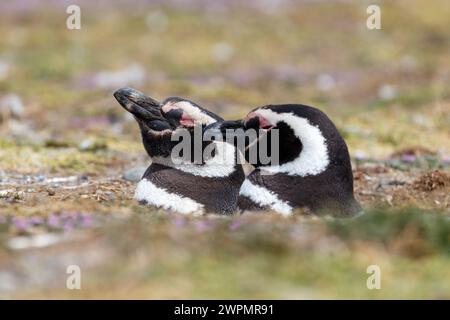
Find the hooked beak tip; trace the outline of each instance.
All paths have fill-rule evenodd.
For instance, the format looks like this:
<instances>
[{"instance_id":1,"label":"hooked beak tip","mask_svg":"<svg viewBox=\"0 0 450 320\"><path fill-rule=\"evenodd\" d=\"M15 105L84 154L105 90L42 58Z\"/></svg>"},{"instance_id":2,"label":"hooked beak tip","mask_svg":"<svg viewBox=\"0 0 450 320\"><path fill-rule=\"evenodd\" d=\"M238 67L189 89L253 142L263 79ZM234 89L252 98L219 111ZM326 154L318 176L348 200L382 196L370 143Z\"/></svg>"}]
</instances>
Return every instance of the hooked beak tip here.
<instances>
[{"instance_id":1,"label":"hooked beak tip","mask_svg":"<svg viewBox=\"0 0 450 320\"><path fill-rule=\"evenodd\" d=\"M130 100L134 102L136 100L140 98L146 97L144 94L134 89L127 87L123 87L125 88L121 88L115 91L113 95L117 100L122 99L126 99Z\"/></svg>"},{"instance_id":2,"label":"hooked beak tip","mask_svg":"<svg viewBox=\"0 0 450 320\"><path fill-rule=\"evenodd\" d=\"M117 90L113 93L114 97L125 110L133 114L137 120L161 120L160 106L159 102L153 99L134 89L128 87L124 87Z\"/></svg>"},{"instance_id":3,"label":"hooked beak tip","mask_svg":"<svg viewBox=\"0 0 450 320\"><path fill-rule=\"evenodd\" d=\"M128 110L130 105L136 105L142 108L147 109L159 108L160 106L159 102L135 89L126 87L116 90L113 95L120 104Z\"/></svg>"}]
</instances>

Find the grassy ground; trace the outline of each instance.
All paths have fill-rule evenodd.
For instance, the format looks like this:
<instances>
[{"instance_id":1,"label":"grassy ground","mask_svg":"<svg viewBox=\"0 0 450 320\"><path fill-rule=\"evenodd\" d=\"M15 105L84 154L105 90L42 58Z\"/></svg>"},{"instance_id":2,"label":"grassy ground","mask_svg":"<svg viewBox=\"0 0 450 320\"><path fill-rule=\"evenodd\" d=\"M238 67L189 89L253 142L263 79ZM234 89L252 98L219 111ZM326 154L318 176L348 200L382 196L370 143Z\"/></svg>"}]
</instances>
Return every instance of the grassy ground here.
<instances>
[{"instance_id":1,"label":"grassy ground","mask_svg":"<svg viewBox=\"0 0 450 320\"><path fill-rule=\"evenodd\" d=\"M67 30L65 8L57 1L43 1L40 6L26 7L27 0L0 4L0 80L0 297L17 298L450 298L450 59L449 4L445 1L382 1L382 31L366 29L366 2L329 1L315 3L282 1L274 8L251 2L245 6L219 1L205 7L191 0L186 7L169 2L165 5L95 5L81 0L82 30ZM328 217L313 217L301 211L288 220L271 213L227 217L207 216L194 219L138 206L131 198L135 183L122 178L129 168L148 164L135 124L112 98L112 91L127 84L159 99L175 95L189 98L229 119L241 117L254 107L268 103L297 102L319 107L331 116L348 143L353 160L356 195L368 213L354 220L338 220ZM66 290L66 266L78 264L82 271L82 290ZM380 265L382 290L367 290L367 266Z\"/></svg>"}]
</instances>

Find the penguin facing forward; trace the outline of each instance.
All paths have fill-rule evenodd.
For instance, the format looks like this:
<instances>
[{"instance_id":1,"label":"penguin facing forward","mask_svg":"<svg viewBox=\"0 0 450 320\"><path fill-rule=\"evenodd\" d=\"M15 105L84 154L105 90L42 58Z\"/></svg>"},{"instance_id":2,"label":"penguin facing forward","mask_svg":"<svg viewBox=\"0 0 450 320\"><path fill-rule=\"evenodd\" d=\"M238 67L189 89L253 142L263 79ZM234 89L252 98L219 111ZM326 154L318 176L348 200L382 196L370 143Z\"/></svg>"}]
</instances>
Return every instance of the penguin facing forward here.
<instances>
[{"instance_id":1,"label":"penguin facing forward","mask_svg":"<svg viewBox=\"0 0 450 320\"><path fill-rule=\"evenodd\" d=\"M209 155L199 161L194 160L193 153L189 155L182 152L173 152L180 142L179 138L174 139L174 135L187 132L188 136L194 138L195 130L199 129L201 134L207 131L208 127L216 126L223 122L222 118L211 112L186 99L175 97L168 98L161 103L131 88L123 88L115 91L114 96L122 107L133 115L139 125L145 150L152 159L152 163L146 171L137 186L134 197L141 203L184 214L201 214L207 212L223 214L230 214L236 211L239 191L245 177L242 167L236 160L238 154L234 145L224 142L205 139L201 138L201 151L210 148ZM190 142L194 143L195 139Z\"/></svg>"},{"instance_id":2,"label":"penguin facing forward","mask_svg":"<svg viewBox=\"0 0 450 320\"><path fill-rule=\"evenodd\" d=\"M362 208L354 198L353 187L353 178L350 158L347 146L334 124L325 113L313 107L297 104L287 104L283 105L269 105L257 108L250 112L244 120L228 121L221 123L220 130L225 134L228 129L243 129L244 133L253 128L258 134L252 139L246 139L244 156L248 162L252 152L257 154L256 161L250 163L255 166L255 170L248 175L241 187L238 205L241 210L251 210L270 209L285 215L289 215L293 212L294 208L305 207L316 213L329 213L340 216L352 216L362 212ZM277 153L277 163L262 163L257 150L264 141L267 145L268 153ZM275 132L278 139L276 151L270 141L275 138Z\"/></svg>"}]
</instances>

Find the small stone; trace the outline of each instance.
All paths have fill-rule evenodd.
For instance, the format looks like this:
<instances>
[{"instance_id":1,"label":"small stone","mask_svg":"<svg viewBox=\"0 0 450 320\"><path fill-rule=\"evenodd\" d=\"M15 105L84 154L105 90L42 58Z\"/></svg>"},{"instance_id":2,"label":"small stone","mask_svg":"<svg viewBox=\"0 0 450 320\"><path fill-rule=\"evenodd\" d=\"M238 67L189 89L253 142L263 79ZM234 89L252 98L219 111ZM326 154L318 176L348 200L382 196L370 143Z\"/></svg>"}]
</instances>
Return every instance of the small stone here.
<instances>
[{"instance_id":1,"label":"small stone","mask_svg":"<svg viewBox=\"0 0 450 320\"><path fill-rule=\"evenodd\" d=\"M156 11L151 13L146 17L146 24L149 29L154 32L162 32L166 30L168 26L169 20L167 16L164 12L160 11Z\"/></svg>"},{"instance_id":2,"label":"small stone","mask_svg":"<svg viewBox=\"0 0 450 320\"><path fill-rule=\"evenodd\" d=\"M404 55L400 60L400 67L406 71L412 71L417 68L418 63L416 58L414 56L408 55Z\"/></svg>"},{"instance_id":3,"label":"small stone","mask_svg":"<svg viewBox=\"0 0 450 320\"><path fill-rule=\"evenodd\" d=\"M104 196L106 196L110 201L115 200L116 197L114 192L110 191L104 191Z\"/></svg>"},{"instance_id":4,"label":"small stone","mask_svg":"<svg viewBox=\"0 0 450 320\"><path fill-rule=\"evenodd\" d=\"M89 139L85 139L79 144L78 148L82 151L93 151L103 150L107 148L107 146L105 143Z\"/></svg>"},{"instance_id":5,"label":"small stone","mask_svg":"<svg viewBox=\"0 0 450 320\"><path fill-rule=\"evenodd\" d=\"M49 196L54 196L56 193L54 189L50 188L49 189L48 187L47 192Z\"/></svg>"},{"instance_id":6,"label":"small stone","mask_svg":"<svg viewBox=\"0 0 450 320\"><path fill-rule=\"evenodd\" d=\"M329 74L319 74L316 79L316 85L319 90L324 91L328 91L334 88L335 86L335 79Z\"/></svg>"},{"instance_id":7,"label":"small stone","mask_svg":"<svg viewBox=\"0 0 450 320\"><path fill-rule=\"evenodd\" d=\"M0 116L5 117L14 117L19 118L23 116L25 109L21 99L18 95L13 94L9 94L5 96L0 100Z\"/></svg>"},{"instance_id":8,"label":"small stone","mask_svg":"<svg viewBox=\"0 0 450 320\"><path fill-rule=\"evenodd\" d=\"M7 244L10 249L15 250L21 250L31 248L40 248L52 245L60 241L61 237L60 235L48 233L46 234L40 234L32 236L26 237L24 236L20 236L10 239Z\"/></svg>"},{"instance_id":9,"label":"small stone","mask_svg":"<svg viewBox=\"0 0 450 320\"><path fill-rule=\"evenodd\" d=\"M354 153L354 156L356 160L364 160L368 158L366 153L364 151L360 150L356 150Z\"/></svg>"},{"instance_id":10,"label":"small stone","mask_svg":"<svg viewBox=\"0 0 450 320\"><path fill-rule=\"evenodd\" d=\"M94 86L102 88L115 88L129 85L138 87L143 85L146 77L146 72L144 68L140 64L134 63L120 70L114 71L103 71L98 73L94 76L93 83Z\"/></svg>"},{"instance_id":11,"label":"small stone","mask_svg":"<svg viewBox=\"0 0 450 320\"><path fill-rule=\"evenodd\" d=\"M384 85L379 88L378 93L379 98L380 98L383 100L390 100L394 99L397 95L397 91L395 87L391 85Z\"/></svg>"},{"instance_id":12,"label":"small stone","mask_svg":"<svg viewBox=\"0 0 450 320\"><path fill-rule=\"evenodd\" d=\"M7 62L3 61L0 60L0 81L6 80L8 78L10 71L10 66Z\"/></svg>"},{"instance_id":13,"label":"small stone","mask_svg":"<svg viewBox=\"0 0 450 320\"><path fill-rule=\"evenodd\" d=\"M4 190L0 190L0 198L4 198L8 197L14 193L16 191L13 189L8 189Z\"/></svg>"},{"instance_id":14,"label":"small stone","mask_svg":"<svg viewBox=\"0 0 450 320\"><path fill-rule=\"evenodd\" d=\"M125 171L123 175L123 179L129 181L133 182L137 182L140 181L147 168L143 166L138 166L140 167L135 167Z\"/></svg>"},{"instance_id":15,"label":"small stone","mask_svg":"<svg viewBox=\"0 0 450 320\"><path fill-rule=\"evenodd\" d=\"M220 42L215 44L212 48L212 53L213 57L216 62L222 62L220 63L228 62L232 57L234 53L234 49L229 43L225 42Z\"/></svg>"}]
</instances>

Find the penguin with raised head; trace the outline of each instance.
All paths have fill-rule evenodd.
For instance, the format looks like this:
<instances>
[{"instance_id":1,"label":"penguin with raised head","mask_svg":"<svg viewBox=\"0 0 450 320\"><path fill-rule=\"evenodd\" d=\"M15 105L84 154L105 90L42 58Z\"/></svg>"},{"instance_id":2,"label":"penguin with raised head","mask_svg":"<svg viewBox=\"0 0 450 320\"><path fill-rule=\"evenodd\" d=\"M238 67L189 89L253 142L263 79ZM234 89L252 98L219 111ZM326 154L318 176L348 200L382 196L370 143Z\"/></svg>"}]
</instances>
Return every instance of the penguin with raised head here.
<instances>
[{"instance_id":1,"label":"penguin with raised head","mask_svg":"<svg viewBox=\"0 0 450 320\"><path fill-rule=\"evenodd\" d=\"M269 105L257 108L250 112L244 120L230 121L223 122L220 127L222 132L226 134L227 129L244 129L244 133L251 129L256 130L257 134L252 141L247 138L245 156L247 162L251 154L257 151L263 140L267 144L269 153L277 152L277 163L262 163L258 155L254 164L255 170L249 174L240 189L240 195L238 203L240 210L270 209L285 215L289 215L293 212L294 208L305 207L316 213L324 212L342 216L352 216L361 212L361 207L354 197L353 190L353 178L350 158L347 146L334 124L325 113L313 107L296 104L286 104L284 105ZM271 140L278 136L277 150L272 150ZM272 159L274 154L268 154Z\"/></svg>"},{"instance_id":2,"label":"penguin with raised head","mask_svg":"<svg viewBox=\"0 0 450 320\"><path fill-rule=\"evenodd\" d=\"M161 103L131 88L123 88L115 91L114 96L123 108L132 114L139 125L145 150L152 159L152 163L146 171L137 186L134 197L141 203L184 214L201 214L207 212L223 214L230 214L236 211L239 190L245 178L242 166L237 163L236 159L238 154L234 145L212 139L200 139L202 152L209 147L210 151L199 162L193 157L194 153L190 155L174 151L181 139L174 136L187 131L188 137L193 138L197 129L202 134L206 133L208 127L216 126L222 122L222 118L211 112L186 99L175 97L168 98ZM194 138L191 142L194 149Z\"/></svg>"}]
</instances>

